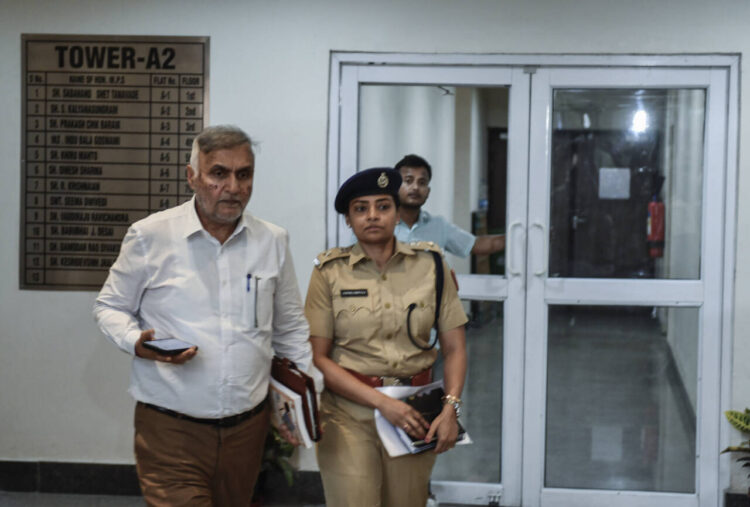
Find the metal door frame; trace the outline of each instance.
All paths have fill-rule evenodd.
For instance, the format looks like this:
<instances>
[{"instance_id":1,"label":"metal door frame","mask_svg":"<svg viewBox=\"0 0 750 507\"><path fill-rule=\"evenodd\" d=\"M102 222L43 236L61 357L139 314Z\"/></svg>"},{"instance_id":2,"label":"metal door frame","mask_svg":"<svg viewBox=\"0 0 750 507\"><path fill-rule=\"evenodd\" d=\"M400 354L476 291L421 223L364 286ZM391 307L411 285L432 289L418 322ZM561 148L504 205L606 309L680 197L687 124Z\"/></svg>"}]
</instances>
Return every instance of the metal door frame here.
<instances>
[{"instance_id":1,"label":"metal door frame","mask_svg":"<svg viewBox=\"0 0 750 507\"><path fill-rule=\"evenodd\" d=\"M724 218L725 168L727 74L724 70L709 68L566 68L539 68L532 84L530 179L541 186L529 195L529 215L530 231L527 254L528 265L526 346L527 356L536 359L525 364L525 422L523 492L524 504L563 507L584 507L606 505L614 507L711 507L719 504L719 484L720 378L712 373L721 371L721 350L711 338L721 334L722 242ZM706 92L702 190L701 273L697 280L652 279L644 280L547 278L547 259L538 254L548 251L549 237L551 153L551 121L553 90L569 88L579 89L652 88L704 88ZM544 487L544 446L546 413L547 315L550 304L581 305L641 305L669 307L699 307L701 326L699 344L696 462L696 490L695 494L649 493L637 491L578 490Z\"/></svg>"},{"instance_id":2,"label":"metal door frame","mask_svg":"<svg viewBox=\"0 0 750 507\"><path fill-rule=\"evenodd\" d=\"M707 434L698 439L698 450L705 456L727 444L730 436L727 424L721 424L721 412L729 407L731 391L731 350L733 342L733 319L738 157L738 112L739 56L722 54L684 55L531 55L383 53L331 52L330 63L328 148L327 157L326 242L328 247L337 245L345 224L330 210L339 185L356 170L357 152L358 96L360 83L436 84L509 86L519 92L519 76L532 74L538 69L575 68L579 71L627 69L653 70L687 69L720 70L721 77L710 82L710 90L722 92L725 110L723 120L724 137L716 148L721 152L723 180L720 184L724 205L718 212L723 218L722 239L712 252L702 251L720 260L714 271L719 280L711 289L718 295L715 331L721 335L711 360L721 369L711 384L717 397L715 416L706 419L703 429ZM443 501L483 504L500 495L502 505L543 505L541 481L533 479L539 466L532 464L535 447L528 444L540 424L538 412L528 413L535 403L528 402L530 396L538 396L538 378L534 381L528 366L534 346L526 344L528 330L524 327L519 338L506 320L506 363L511 359L507 346L517 345L514 353L524 352L526 359L518 371L518 362L505 371L503 422L503 485L454 482L435 485L442 493L455 492L443 497ZM532 259L527 245L535 239L527 238L540 220L525 209L520 220L515 220L509 208L508 276L466 275L460 278L461 296L465 298L503 301L514 306L512 310L506 306L506 316L512 311L526 316L526 302L519 309L515 291L525 292L538 276L531 272L538 259ZM670 495L639 493L635 496L652 496L664 505L716 505L722 492L729 484L729 459L709 458L710 466L702 467L696 477L698 493L669 500ZM522 111L523 100L517 96L515 109L511 97L509 125L524 125L527 134L508 143L526 141L518 156L508 164L509 184L512 173L519 174L519 163L525 174L524 183L516 182L528 192L528 176L531 170L532 109L535 97L532 91L539 81L529 81L527 111ZM685 301L694 305L703 300L703 289L685 281ZM565 501L575 490L546 491L557 501ZM616 505L621 492L611 491L595 497ZM647 299L659 300L655 292L632 286ZM513 399L522 408L521 413L506 409ZM547 293L553 293L558 281L548 280ZM521 439L506 446L506 435ZM497 79L504 71L517 79ZM511 420L505 420L507 413L515 413ZM522 446L523 453L511 450ZM710 352L704 345L700 353Z\"/></svg>"},{"instance_id":3,"label":"metal door frame","mask_svg":"<svg viewBox=\"0 0 750 507\"><path fill-rule=\"evenodd\" d=\"M508 219L513 224L508 230L509 277L493 275L459 275L460 297L466 299L505 302L504 336L516 336L515 340L504 340L503 369L506 379L503 383L502 483L480 483L433 481L432 489L441 502L486 504L500 497L514 503L520 503L521 469L516 464L521 461L523 423L520 410L511 410L504 407L522 407L523 359L523 309L524 305L523 276L525 257L525 237L522 231L526 209L528 153L527 149L529 98L529 75L522 68L502 66L474 66L467 68L424 65L344 65L341 70L340 100L342 105L338 109L340 123L337 173L329 172L329 191L335 195L335 189L357 169L358 109L358 93L361 84L438 84L442 85L510 87L509 121L509 167L524 168L508 174L508 194L517 197L508 201ZM329 224L329 246L347 242L350 236L342 218L332 217ZM515 149L510 149L510 144L516 140Z\"/></svg>"}]
</instances>

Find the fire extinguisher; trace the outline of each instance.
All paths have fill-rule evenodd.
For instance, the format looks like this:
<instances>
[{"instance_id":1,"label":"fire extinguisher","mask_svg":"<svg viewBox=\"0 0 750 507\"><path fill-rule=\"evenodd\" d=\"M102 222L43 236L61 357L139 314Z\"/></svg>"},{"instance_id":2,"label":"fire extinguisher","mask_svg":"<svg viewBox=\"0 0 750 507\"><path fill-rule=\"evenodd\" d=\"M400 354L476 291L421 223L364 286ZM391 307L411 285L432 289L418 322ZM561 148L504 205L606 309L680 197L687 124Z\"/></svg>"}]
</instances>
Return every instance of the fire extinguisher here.
<instances>
[{"instance_id":1,"label":"fire extinguisher","mask_svg":"<svg viewBox=\"0 0 750 507\"><path fill-rule=\"evenodd\" d=\"M664 203L659 200L656 193L648 204L647 233L647 243L649 250L649 256L652 258L659 258L663 257L665 238L665 208Z\"/></svg>"}]
</instances>

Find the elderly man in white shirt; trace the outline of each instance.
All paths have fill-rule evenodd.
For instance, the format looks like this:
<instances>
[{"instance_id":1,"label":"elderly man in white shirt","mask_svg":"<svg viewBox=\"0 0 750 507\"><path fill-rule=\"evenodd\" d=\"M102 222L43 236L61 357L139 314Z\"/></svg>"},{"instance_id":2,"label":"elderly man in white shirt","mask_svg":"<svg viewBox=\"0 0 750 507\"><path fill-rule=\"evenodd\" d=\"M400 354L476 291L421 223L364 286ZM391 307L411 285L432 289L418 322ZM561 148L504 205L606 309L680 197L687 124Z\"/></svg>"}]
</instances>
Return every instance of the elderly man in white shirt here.
<instances>
[{"instance_id":1,"label":"elderly man in white shirt","mask_svg":"<svg viewBox=\"0 0 750 507\"><path fill-rule=\"evenodd\" d=\"M104 334L124 351L134 356L129 392L137 401L135 417L135 448L138 477L148 505L249 505L261 461L263 446L269 426L267 398L271 359L274 354L292 359L301 369L318 374L312 367L308 325L304 315L285 230L244 212L253 190L254 155L250 138L235 126L208 127L195 138L186 177L195 194L191 201L152 215L132 225L122 243L120 253L95 303L94 316ZM177 355L167 355L143 346L146 341L172 336L193 345Z\"/></svg>"}]
</instances>

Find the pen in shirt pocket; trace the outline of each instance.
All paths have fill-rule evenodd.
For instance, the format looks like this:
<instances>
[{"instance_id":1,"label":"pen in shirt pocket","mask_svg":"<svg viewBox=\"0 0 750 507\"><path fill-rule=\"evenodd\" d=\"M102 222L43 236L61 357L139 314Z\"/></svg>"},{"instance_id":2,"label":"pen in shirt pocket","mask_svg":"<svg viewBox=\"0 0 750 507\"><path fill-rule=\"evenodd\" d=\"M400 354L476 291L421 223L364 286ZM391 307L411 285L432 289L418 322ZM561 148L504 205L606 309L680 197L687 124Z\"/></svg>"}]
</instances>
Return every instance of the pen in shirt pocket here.
<instances>
[{"instance_id":1,"label":"pen in shirt pocket","mask_svg":"<svg viewBox=\"0 0 750 507\"><path fill-rule=\"evenodd\" d=\"M256 275L254 283L255 283L254 304L254 315L253 319L254 323L254 327L257 328L258 326L258 295L259 297L258 288L258 283L260 278Z\"/></svg>"},{"instance_id":2,"label":"pen in shirt pocket","mask_svg":"<svg viewBox=\"0 0 750 507\"><path fill-rule=\"evenodd\" d=\"M246 276L246 292L250 292L250 287L252 276L249 272Z\"/></svg>"}]
</instances>

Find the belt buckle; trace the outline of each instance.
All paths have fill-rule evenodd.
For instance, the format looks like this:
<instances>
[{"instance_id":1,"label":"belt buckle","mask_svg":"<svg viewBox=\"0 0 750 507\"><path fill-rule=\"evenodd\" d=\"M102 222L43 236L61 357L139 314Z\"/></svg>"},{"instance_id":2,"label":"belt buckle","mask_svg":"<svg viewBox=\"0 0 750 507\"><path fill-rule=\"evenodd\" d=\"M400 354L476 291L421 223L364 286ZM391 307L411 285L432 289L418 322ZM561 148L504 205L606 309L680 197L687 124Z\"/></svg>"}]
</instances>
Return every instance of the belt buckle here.
<instances>
[{"instance_id":1,"label":"belt buckle","mask_svg":"<svg viewBox=\"0 0 750 507\"><path fill-rule=\"evenodd\" d=\"M384 376L382 377L381 377L383 385L384 386L399 386L404 385L399 377Z\"/></svg>"}]
</instances>

